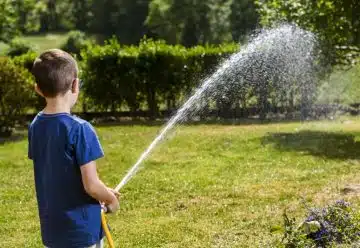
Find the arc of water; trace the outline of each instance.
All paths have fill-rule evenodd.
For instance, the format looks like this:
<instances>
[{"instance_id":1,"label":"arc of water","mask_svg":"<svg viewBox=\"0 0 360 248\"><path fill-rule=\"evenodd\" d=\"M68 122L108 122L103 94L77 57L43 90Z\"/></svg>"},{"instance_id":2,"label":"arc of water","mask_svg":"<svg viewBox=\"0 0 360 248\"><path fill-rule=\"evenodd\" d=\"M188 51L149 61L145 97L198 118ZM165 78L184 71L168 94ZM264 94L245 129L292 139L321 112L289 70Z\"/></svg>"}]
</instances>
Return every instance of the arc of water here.
<instances>
[{"instance_id":1,"label":"arc of water","mask_svg":"<svg viewBox=\"0 0 360 248\"><path fill-rule=\"evenodd\" d=\"M305 76L310 64L308 58L310 58L315 38L312 33L305 31L291 25L284 25L275 29L262 32L251 42L239 52L233 55L218 67L218 69L208 78L204 82L168 122L158 135L127 173L120 183L116 186L115 190L118 191L134 176L139 169L142 163L165 136L175 125L183 120L188 116L200 110L201 106L198 104L202 98L208 95L217 95L216 86L221 86L225 88L231 88L232 85L223 85L225 80L233 84L235 80L242 81L259 81L259 78L270 78L276 74L282 73L289 78L299 75ZM249 80L246 74L249 70L251 74ZM276 60L282 65L279 69ZM247 69L250 65L250 70ZM235 79L240 76L240 79Z\"/></svg>"}]
</instances>

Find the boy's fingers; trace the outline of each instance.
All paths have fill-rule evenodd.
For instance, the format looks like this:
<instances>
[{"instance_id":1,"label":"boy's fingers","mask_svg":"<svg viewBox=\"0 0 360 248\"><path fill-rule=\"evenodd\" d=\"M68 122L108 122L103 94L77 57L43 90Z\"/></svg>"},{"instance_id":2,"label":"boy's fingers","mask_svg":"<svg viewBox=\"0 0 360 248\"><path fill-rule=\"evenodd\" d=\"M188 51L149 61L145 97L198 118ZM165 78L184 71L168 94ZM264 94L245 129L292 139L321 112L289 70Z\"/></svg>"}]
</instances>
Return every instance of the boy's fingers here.
<instances>
[{"instance_id":1,"label":"boy's fingers","mask_svg":"<svg viewBox=\"0 0 360 248\"><path fill-rule=\"evenodd\" d=\"M110 189L113 194L118 198L120 197L120 193L119 192L114 190L115 189Z\"/></svg>"}]
</instances>

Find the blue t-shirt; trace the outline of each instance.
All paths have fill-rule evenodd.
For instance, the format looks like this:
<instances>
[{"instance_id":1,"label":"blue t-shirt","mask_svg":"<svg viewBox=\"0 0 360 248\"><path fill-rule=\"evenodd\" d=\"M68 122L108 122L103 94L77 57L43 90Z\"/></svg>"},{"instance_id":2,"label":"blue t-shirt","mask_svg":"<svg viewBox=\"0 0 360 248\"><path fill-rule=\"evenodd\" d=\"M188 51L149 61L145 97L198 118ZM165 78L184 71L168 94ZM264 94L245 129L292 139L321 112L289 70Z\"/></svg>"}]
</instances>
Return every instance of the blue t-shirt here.
<instances>
[{"instance_id":1,"label":"blue t-shirt","mask_svg":"<svg viewBox=\"0 0 360 248\"><path fill-rule=\"evenodd\" d=\"M80 167L103 156L103 151L94 129L89 123L83 120L66 113L52 114L47 114L39 113L29 127L29 158L33 160L36 192L38 204L42 238L44 245L51 248L81 248L90 246L100 241L103 236L103 231L101 227L101 207L98 201L87 194L84 188L82 181Z\"/></svg>"}]
</instances>

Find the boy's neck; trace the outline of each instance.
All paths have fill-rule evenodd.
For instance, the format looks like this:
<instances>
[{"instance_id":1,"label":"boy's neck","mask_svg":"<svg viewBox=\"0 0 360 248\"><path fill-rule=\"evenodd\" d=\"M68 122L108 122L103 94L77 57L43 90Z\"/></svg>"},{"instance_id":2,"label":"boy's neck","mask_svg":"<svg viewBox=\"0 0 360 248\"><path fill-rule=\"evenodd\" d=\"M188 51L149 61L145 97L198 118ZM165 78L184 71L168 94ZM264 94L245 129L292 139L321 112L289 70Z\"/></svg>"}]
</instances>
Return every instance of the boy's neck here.
<instances>
[{"instance_id":1,"label":"boy's neck","mask_svg":"<svg viewBox=\"0 0 360 248\"><path fill-rule=\"evenodd\" d=\"M65 97L57 97L53 98L46 98L46 102L47 102L46 106L43 111L44 114L49 114L66 113L70 113L71 109L71 108L68 102Z\"/></svg>"}]
</instances>

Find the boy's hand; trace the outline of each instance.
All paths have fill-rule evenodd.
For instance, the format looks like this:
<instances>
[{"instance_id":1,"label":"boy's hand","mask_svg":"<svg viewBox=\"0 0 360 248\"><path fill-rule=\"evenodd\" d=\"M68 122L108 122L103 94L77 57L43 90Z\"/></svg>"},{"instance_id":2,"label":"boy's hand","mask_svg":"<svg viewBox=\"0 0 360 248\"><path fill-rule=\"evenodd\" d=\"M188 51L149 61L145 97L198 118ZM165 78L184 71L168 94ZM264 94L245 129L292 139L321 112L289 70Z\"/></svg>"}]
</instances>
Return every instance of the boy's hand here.
<instances>
[{"instance_id":1,"label":"boy's hand","mask_svg":"<svg viewBox=\"0 0 360 248\"><path fill-rule=\"evenodd\" d=\"M108 205L102 204L102 206L106 213L115 213L119 208L119 202L118 198L120 197L120 194L116 191L110 188L107 189L112 193L114 197L113 196L113 201L109 204Z\"/></svg>"},{"instance_id":2,"label":"boy's hand","mask_svg":"<svg viewBox=\"0 0 360 248\"><path fill-rule=\"evenodd\" d=\"M119 192L114 190L115 189L109 188L107 189L112 192L116 197L118 200L120 197L120 193Z\"/></svg>"},{"instance_id":3,"label":"boy's hand","mask_svg":"<svg viewBox=\"0 0 360 248\"><path fill-rule=\"evenodd\" d=\"M110 204L105 206L106 210L106 213L115 213L119 208L119 201L117 200L115 201Z\"/></svg>"}]
</instances>

